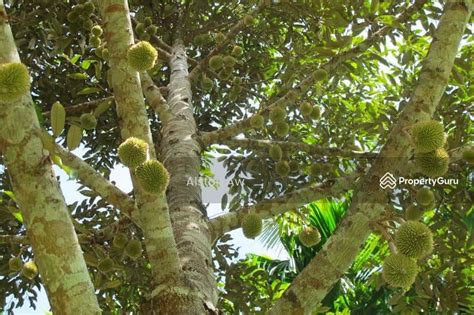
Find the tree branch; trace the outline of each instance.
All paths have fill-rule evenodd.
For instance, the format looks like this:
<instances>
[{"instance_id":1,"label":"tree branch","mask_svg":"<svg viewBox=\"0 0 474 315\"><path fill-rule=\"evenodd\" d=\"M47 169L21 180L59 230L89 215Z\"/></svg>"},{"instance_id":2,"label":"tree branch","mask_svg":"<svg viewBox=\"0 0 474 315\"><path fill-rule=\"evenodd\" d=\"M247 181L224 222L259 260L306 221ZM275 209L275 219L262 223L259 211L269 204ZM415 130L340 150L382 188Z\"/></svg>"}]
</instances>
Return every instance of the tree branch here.
<instances>
[{"instance_id":1,"label":"tree branch","mask_svg":"<svg viewBox=\"0 0 474 315\"><path fill-rule=\"evenodd\" d=\"M167 102L160 91L160 90L154 83L151 77L146 72L142 72L140 76L141 77L142 89L144 94L150 105L153 109L159 116L162 121L166 121L170 119L172 114L171 113Z\"/></svg>"},{"instance_id":2,"label":"tree branch","mask_svg":"<svg viewBox=\"0 0 474 315\"><path fill-rule=\"evenodd\" d=\"M283 151L294 151L305 152L311 155L334 155L353 158L375 158L378 154L374 152L364 152L338 148L325 147L299 142L251 139L228 139L230 140L225 140L220 144L226 145L233 148L237 147L251 149L260 149L268 150L273 145L279 145Z\"/></svg>"},{"instance_id":3,"label":"tree branch","mask_svg":"<svg viewBox=\"0 0 474 315\"><path fill-rule=\"evenodd\" d=\"M379 187L379 179L387 172L395 173L403 167L412 150L409 141L402 131L418 121L429 119L435 110L445 90L451 72L458 47L472 11L472 0L462 2L450 0L440 21L421 71L418 82L409 102L402 111L400 117L391 130L388 140L374 164L364 178L359 183L357 192L354 196L347 215L334 234L301 273L294 280L283 296L273 307L269 314L286 314L297 311L307 313L311 312L323 299L337 280L342 276L351 265L370 233L370 222L377 219L383 212L387 203L390 199L386 192Z\"/></svg>"},{"instance_id":4,"label":"tree branch","mask_svg":"<svg viewBox=\"0 0 474 315\"><path fill-rule=\"evenodd\" d=\"M232 41L236 36L240 32L248 26L244 23L245 17L244 17L235 24L228 32L225 36L224 40L216 45L214 49L210 51L208 55L203 58L192 70L189 74L188 77L190 81L193 81L197 76L200 73L208 67L208 63L210 58L218 54L226 48ZM257 15L264 9L266 5L266 1L261 1L257 7L253 12L249 14L253 17Z\"/></svg>"},{"instance_id":5,"label":"tree branch","mask_svg":"<svg viewBox=\"0 0 474 315\"><path fill-rule=\"evenodd\" d=\"M333 73L337 66L343 62L359 55L364 52L379 41L393 29L391 26L384 26L362 42L357 46L351 49L341 53L335 56L319 68L325 70L329 73ZM231 138L247 129L251 128L250 122L253 115L229 126L210 132L205 132L200 135L200 141L205 147L214 143L219 143L224 140ZM267 116L271 109L279 105L287 103L290 100L305 94L316 81L316 76L318 69L312 73L300 83L300 85L290 90L284 95L272 103L261 107L258 114ZM406 10L397 20L400 23L404 23L411 15L419 10L428 0L417 0L414 5Z\"/></svg>"},{"instance_id":6,"label":"tree branch","mask_svg":"<svg viewBox=\"0 0 474 315\"><path fill-rule=\"evenodd\" d=\"M339 178L333 181L321 184L313 184L307 187L296 190L275 198L264 200L250 206L245 206L235 211L230 212L210 220L209 224L212 230L213 240L216 240L226 233L240 227L240 221L243 216L250 213L258 214L263 220L291 210L299 208L311 202L332 196L338 195L352 188L356 179L358 174L351 175Z\"/></svg>"},{"instance_id":7,"label":"tree branch","mask_svg":"<svg viewBox=\"0 0 474 315\"><path fill-rule=\"evenodd\" d=\"M109 97L106 97L101 99L90 101L74 105L65 107L65 110L68 116L71 115L79 115L85 113L90 112L96 108L99 104L106 102L112 102L114 99L113 95ZM48 117L50 116L50 111L43 112L43 116Z\"/></svg>"}]
</instances>

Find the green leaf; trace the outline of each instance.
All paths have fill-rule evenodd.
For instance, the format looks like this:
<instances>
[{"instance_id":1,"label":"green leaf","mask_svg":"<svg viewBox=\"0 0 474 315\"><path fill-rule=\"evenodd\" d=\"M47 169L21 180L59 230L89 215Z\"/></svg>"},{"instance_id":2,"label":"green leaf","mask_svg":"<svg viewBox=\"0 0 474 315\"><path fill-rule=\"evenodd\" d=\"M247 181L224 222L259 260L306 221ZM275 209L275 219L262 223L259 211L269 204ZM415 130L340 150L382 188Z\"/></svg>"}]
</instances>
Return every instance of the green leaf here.
<instances>
[{"instance_id":1,"label":"green leaf","mask_svg":"<svg viewBox=\"0 0 474 315\"><path fill-rule=\"evenodd\" d=\"M87 87L83 89L76 94L79 95L84 95L97 93L101 91L99 88L93 87Z\"/></svg>"},{"instance_id":2,"label":"green leaf","mask_svg":"<svg viewBox=\"0 0 474 315\"><path fill-rule=\"evenodd\" d=\"M88 74L82 73L76 72L78 73L73 73L67 74L67 77L72 79L75 80L84 80L88 78L90 76L86 75Z\"/></svg>"}]
</instances>

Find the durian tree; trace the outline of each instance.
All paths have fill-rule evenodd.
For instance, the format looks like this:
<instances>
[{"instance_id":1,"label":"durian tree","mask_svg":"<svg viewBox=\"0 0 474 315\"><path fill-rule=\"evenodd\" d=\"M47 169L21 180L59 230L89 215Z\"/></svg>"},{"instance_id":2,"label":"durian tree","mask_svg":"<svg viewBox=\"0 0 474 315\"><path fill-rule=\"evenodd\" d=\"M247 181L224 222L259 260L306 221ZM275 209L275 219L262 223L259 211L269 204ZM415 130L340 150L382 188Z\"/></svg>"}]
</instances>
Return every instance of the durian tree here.
<instances>
[{"instance_id":1,"label":"durian tree","mask_svg":"<svg viewBox=\"0 0 474 315\"><path fill-rule=\"evenodd\" d=\"M203 1L199 0L161 1L104 0L100 1L0 0L0 191L0 303L9 311L22 304L26 296L34 306L38 288L45 287L53 314L133 313L138 314L216 314L234 303L221 282L232 281L233 273L226 277L225 261L236 258L224 244L229 232L240 228L252 242L273 219L284 225L290 214L296 217L294 242L314 252L277 298L266 299L265 310L272 314L306 314L322 311L328 295L340 278L350 273L360 252L370 243L387 248L376 262L382 268L381 277L388 289L404 293L416 284L424 263L438 263L447 246L459 255L458 265L442 267L441 281L469 273L472 243L472 115L473 39L470 24L473 0L353 1ZM222 164L229 178L242 179L242 185L231 185L221 201L224 213L210 218L200 185L189 185L189 179L212 176L212 164ZM328 233L311 224L306 205L321 201L344 200L347 210ZM383 190L378 181L388 172L400 177L458 178L458 184L424 187L405 185ZM83 198L67 204L53 165L79 183ZM119 164L129 168L132 191L122 191L109 177ZM440 219L448 215L465 228L456 229ZM440 228L446 235L444 244L438 236ZM442 292L432 292L434 300ZM15 302L5 302L12 295Z\"/></svg>"}]
</instances>

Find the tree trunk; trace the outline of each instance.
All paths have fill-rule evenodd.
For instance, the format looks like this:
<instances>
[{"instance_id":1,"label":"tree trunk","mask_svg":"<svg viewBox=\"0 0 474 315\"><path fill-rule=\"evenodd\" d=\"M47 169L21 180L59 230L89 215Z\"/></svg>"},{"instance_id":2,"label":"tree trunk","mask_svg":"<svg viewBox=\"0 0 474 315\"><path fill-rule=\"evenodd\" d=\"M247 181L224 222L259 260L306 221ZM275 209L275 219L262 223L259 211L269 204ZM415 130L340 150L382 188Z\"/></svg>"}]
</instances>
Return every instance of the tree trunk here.
<instances>
[{"instance_id":1,"label":"tree trunk","mask_svg":"<svg viewBox=\"0 0 474 315\"><path fill-rule=\"evenodd\" d=\"M4 156L8 173L11 179L13 189L22 213L42 281L46 289L51 307L55 314L100 314L100 310L93 287L72 222L68 209L52 169L52 165L48 156L44 155L42 142L35 132L40 128L33 102L28 91L15 102L0 101L0 150ZM0 63L20 62L10 27L7 21L3 0L0 0Z\"/></svg>"},{"instance_id":2,"label":"tree trunk","mask_svg":"<svg viewBox=\"0 0 474 315\"><path fill-rule=\"evenodd\" d=\"M188 74L188 65L183 44L178 39L173 46L170 63L171 75L169 86L168 103L172 118L164 123L162 131L161 153L164 163L170 174L170 182L167 194L179 255L183 270L190 287L190 291L187 297L189 303L187 308L174 312L181 314L203 314L213 309L217 302L217 289L213 273L211 253L211 237L206 218L206 212L202 203L201 188L197 185L188 184L188 180L198 178L200 169L200 147L193 137L197 131L191 103L192 95Z\"/></svg>"}]
</instances>

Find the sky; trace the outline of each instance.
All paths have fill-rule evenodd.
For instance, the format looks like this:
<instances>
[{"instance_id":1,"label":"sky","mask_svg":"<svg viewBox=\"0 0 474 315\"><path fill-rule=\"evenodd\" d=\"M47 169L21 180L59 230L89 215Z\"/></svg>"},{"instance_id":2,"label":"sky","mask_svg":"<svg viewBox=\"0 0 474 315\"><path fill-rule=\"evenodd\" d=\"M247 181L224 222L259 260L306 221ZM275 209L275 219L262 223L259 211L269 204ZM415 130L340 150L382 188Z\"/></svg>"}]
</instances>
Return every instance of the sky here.
<instances>
[{"instance_id":1,"label":"sky","mask_svg":"<svg viewBox=\"0 0 474 315\"><path fill-rule=\"evenodd\" d=\"M219 184L219 188L209 187L202 187L203 202L210 205L207 207L209 217L215 217L224 213L220 203L216 203L217 200L221 200L222 195L226 192L230 179L225 179L225 170L221 162L220 164L216 159L212 165L211 171L215 174L214 181ZM270 249L265 248L258 239L252 240L245 238L240 228L230 233L234 243L239 248L239 258L244 258L246 254L251 253L268 256L277 259L289 259L288 253L280 248ZM85 197L78 192L79 184L74 180L70 180L68 176L63 170L56 166L54 166L55 173L60 177L60 184L67 203L70 204L77 200L81 200ZM116 185L123 191L128 193L132 190L132 186L128 168L121 165L117 165L112 171L110 180L116 182ZM42 289L38 296L37 310L30 309L28 301L22 308L14 310L14 314L19 315L28 315L45 314L49 309L49 303L44 289ZM86 152L82 147L73 151L73 153L80 156Z\"/></svg>"}]
</instances>

